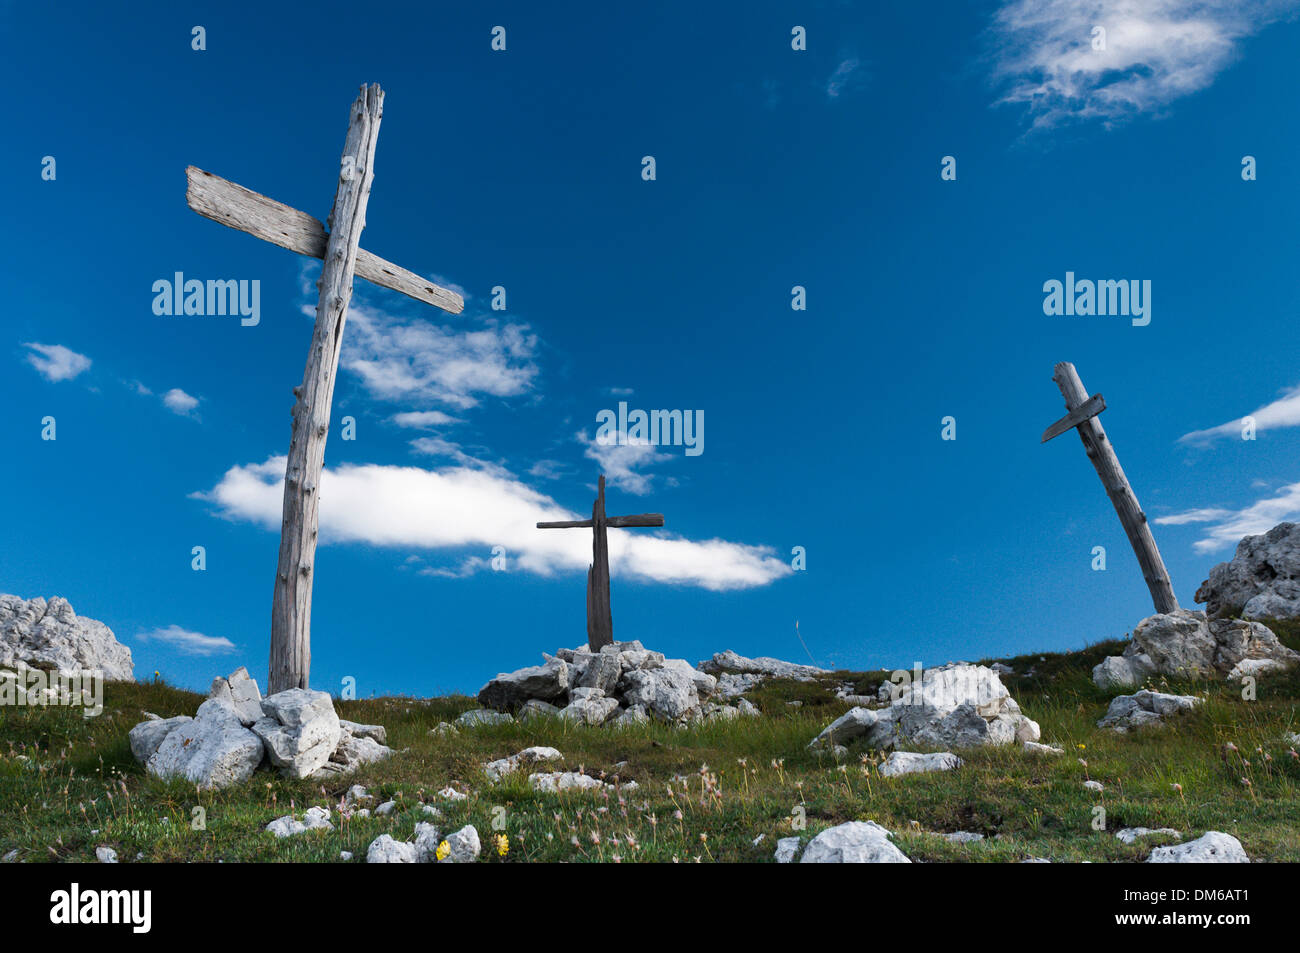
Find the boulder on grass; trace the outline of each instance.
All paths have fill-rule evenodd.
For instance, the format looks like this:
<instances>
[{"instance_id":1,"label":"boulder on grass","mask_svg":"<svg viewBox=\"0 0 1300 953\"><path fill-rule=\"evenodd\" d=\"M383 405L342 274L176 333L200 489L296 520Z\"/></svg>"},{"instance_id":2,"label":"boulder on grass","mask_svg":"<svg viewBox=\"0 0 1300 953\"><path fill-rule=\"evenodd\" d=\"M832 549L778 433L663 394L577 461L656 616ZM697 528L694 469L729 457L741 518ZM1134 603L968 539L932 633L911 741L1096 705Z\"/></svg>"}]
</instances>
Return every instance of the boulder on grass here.
<instances>
[{"instance_id":1,"label":"boulder on grass","mask_svg":"<svg viewBox=\"0 0 1300 953\"><path fill-rule=\"evenodd\" d=\"M513 672L500 674L485 685L478 694L478 702L487 708L505 712L513 712L531 698L551 701L564 695L570 686L570 672L568 664L561 658L552 658L543 665L524 668Z\"/></svg>"},{"instance_id":2,"label":"boulder on grass","mask_svg":"<svg viewBox=\"0 0 1300 953\"><path fill-rule=\"evenodd\" d=\"M1281 670L1300 661L1300 654L1282 645L1273 632L1261 623L1247 620L1220 618L1209 619L1201 612L1179 609L1169 613L1159 613L1142 620L1136 627L1122 655L1108 657L1094 667L1092 675L1095 683L1104 689L1136 687L1151 676L1159 674L1180 678L1221 678Z\"/></svg>"},{"instance_id":3,"label":"boulder on grass","mask_svg":"<svg viewBox=\"0 0 1300 953\"><path fill-rule=\"evenodd\" d=\"M800 858L799 863L911 863L910 859L890 840L891 835L887 830L874 822L861 822L855 821L841 824L821 832L810 842Z\"/></svg>"},{"instance_id":4,"label":"boulder on grass","mask_svg":"<svg viewBox=\"0 0 1300 953\"><path fill-rule=\"evenodd\" d=\"M1200 704L1202 699L1196 696L1178 695L1141 690L1131 695L1121 695L1112 700L1105 715L1096 723L1099 728L1109 728L1119 732L1124 732L1132 728L1161 723L1166 716L1191 709Z\"/></svg>"},{"instance_id":5,"label":"boulder on grass","mask_svg":"<svg viewBox=\"0 0 1300 953\"><path fill-rule=\"evenodd\" d=\"M146 762L148 773L163 778L180 777L203 789L222 788L248 780L262 761L264 754L263 744L257 735L243 726L233 709L218 700L211 699L202 703L193 719L179 725L169 732Z\"/></svg>"},{"instance_id":6,"label":"boulder on grass","mask_svg":"<svg viewBox=\"0 0 1300 953\"><path fill-rule=\"evenodd\" d=\"M1148 859L1147 863L1250 863L1249 858L1238 839L1225 833L1214 831L1209 831L1198 839L1181 844L1155 848Z\"/></svg>"},{"instance_id":7,"label":"boulder on grass","mask_svg":"<svg viewBox=\"0 0 1300 953\"><path fill-rule=\"evenodd\" d=\"M288 778L307 778L325 766L339 745L343 732L328 693L297 688L270 695L262 701L263 717L254 724L252 729L264 743L271 762Z\"/></svg>"}]
</instances>

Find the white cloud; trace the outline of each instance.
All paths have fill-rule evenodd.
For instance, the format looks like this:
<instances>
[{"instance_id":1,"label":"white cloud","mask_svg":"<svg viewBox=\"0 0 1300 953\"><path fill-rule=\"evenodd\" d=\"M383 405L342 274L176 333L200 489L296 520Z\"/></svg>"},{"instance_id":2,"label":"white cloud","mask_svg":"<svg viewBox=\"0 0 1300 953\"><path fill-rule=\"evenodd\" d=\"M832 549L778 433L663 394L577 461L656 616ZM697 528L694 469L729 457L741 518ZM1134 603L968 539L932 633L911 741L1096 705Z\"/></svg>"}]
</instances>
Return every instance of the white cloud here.
<instances>
[{"instance_id":1,"label":"white cloud","mask_svg":"<svg viewBox=\"0 0 1300 953\"><path fill-rule=\"evenodd\" d=\"M61 345L49 345L33 342L22 344L31 351L26 357L27 362L49 381L56 382L73 379L90 367L92 363L91 359L68 348Z\"/></svg>"},{"instance_id":2,"label":"white cloud","mask_svg":"<svg viewBox=\"0 0 1300 953\"><path fill-rule=\"evenodd\" d=\"M838 98L850 83L860 65L859 58L851 57L843 60L839 63L829 78L826 87L826 95L830 98Z\"/></svg>"},{"instance_id":3,"label":"white cloud","mask_svg":"<svg viewBox=\"0 0 1300 953\"><path fill-rule=\"evenodd\" d=\"M1239 510L1220 508L1203 508L1190 510L1155 519L1156 524L1166 525L1207 524L1204 536L1192 545L1199 554L1234 547L1244 536L1263 534L1280 522L1300 519L1300 482L1279 487L1274 496L1259 500Z\"/></svg>"},{"instance_id":4,"label":"white cloud","mask_svg":"<svg viewBox=\"0 0 1300 953\"><path fill-rule=\"evenodd\" d=\"M429 429L436 426L441 426L459 423L460 420L440 411L430 410L432 411L414 411L395 414L391 419L400 427L414 429Z\"/></svg>"},{"instance_id":5,"label":"white cloud","mask_svg":"<svg viewBox=\"0 0 1300 953\"><path fill-rule=\"evenodd\" d=\"M163 395L162 402L172 412L181 416L187 416L199 405L199 400L178 388L172 388Z\"/></svg>"},{"instance_id":6,"label":"white cloud","mask_svg":"<svg viewBox=\"0 0 1300 953\"><path fill-rule=\"evenodd\" d=\"M1282 428L1300 425L1300 385L1284 392L1282 397L1251 412L1249 416L1254 418L1256 431ZM1187 433L1180 438L1180 442L1205 446L1220 437L1234 437L1240 440L1243 430L1242 418L1238 418L1212 428Z\"/></svg>"},{"instance_id":7,"label":"white cloud","mask_svg":"<svg viewBox=\"0 0 1300 953\"><path fill-rule=\"evenodd\" d=\"M155 642L162 643L185 655L200 656L209 656L230 653L237 647L228 638L207 636L201 633L190 631L174 625L139 633L134 637L141 642Z\"/></svg>"},{"instance_id":8,"label":"white cloud","mask_svg":"<svg viewBox=\"0 0 1300 953\"><path fill-rule=\"evenodd\" d=\"M349 308L341 364L359 377L372 396L387 400L437 401L461 408L475 407L482 396L509 397L528 392L539 370L533 362L538 341L526 326L485 319L480 330L452 331L423 318L405 319L354 301ZM314 306L304 306L304 313L314 314Z\"/></svg>"},{"instance_id":9,"label":"white cloud","mask_svg":"<svg viewBox=\"0 0 1300 953\"><path fill-rule=\"evenodd\" d=\"M549 459L542 459L533 464L528 471L529 475L540 478L553 480L561 478L571 472L569 467L561 461Z\"/></svg>"},{"instance_id":10,"label":"white cloud","mask_svg":"<svg viewBox=\"0 0 1300 953\"><path fill-rule=\"evenodd\" d=\"M343 465L323 472L320 494L321 540L326 543L363 543L377 546L422 549L481 548L485 558L496 544L505 547L510 569L550 576L559 571L585 570L591 559L591 533L581 530L537 530L537 521L584 519L505 473L461 466L438 470L382 465ZM649 581L690 585L718 591L763 586L793 571L768 548L715 539L695 541L658 531L613 529L608 532L612 571ZM194 495L215 505L225 518L251 521L275 532L280 528L285 457L273 457L263 463L231 467L211 491Z\"/></svg>"},{"instance_id":11,"label":"white cloud","mask_svg":"<svg viewBox=\"0 0 1300 953\"><path fill-rule=\"evenodd\" d=\"M606 476L607 485L637 495L646 495L651 491L654 475L638 472L638 468L648 467L672 459L672 455L662 452L646 441L630 442L626 444L603 444L587 438L585 432L579 432L578 439L586 445L584 455L598 463L600 469Z\"/></svg>"},{"instance_id":12,"label":"white cloud","mask_svg":"<svg viewBox=\"0 0 1300 953\"><path fill-rule=\"evenodd\" d=\"M1155 111L1180 98L1208 87L1236 55L1241 41L1300 6L1297 0L1006 0L996 15L992 26L994 78L1004 88L1000 102L1025 105L1035 128L1051 127L1064 121L1098 119L1108 124L1141 113ZM1105 49L1094 51L1093 32L1097 25L1105 29Z\"/></svg>"}]
</instances>

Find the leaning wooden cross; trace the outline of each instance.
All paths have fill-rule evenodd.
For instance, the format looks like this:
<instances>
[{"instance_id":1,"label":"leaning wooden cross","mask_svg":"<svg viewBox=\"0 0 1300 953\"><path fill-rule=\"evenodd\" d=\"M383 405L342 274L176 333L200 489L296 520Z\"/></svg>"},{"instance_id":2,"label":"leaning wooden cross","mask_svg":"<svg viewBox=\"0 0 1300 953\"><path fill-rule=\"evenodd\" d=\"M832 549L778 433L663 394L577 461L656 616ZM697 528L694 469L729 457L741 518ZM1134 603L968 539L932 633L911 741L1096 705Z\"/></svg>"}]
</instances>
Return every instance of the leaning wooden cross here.
<instances>
[{"instance_id":1,"label":"leaning wooden cross","mask_svg":"<svg viewBox=\"0 0 1300 953\"><path fill-rule=\"evenodd\" d=\"M307 214L192 166L187 168L189 208L206 217L303 255L323 259L314 331L301 387L295 387L291 437L284 487L281 540L273 595L269 692L308 687L310 664L310 624L314 558L318 532L318 492L343 331L350 300L354 274L452 313L463 311L461 296L359 248L373 176L373 162L385 95L378 85L363 86L351 110L334 204L326 225Z\"/></svg>"},{"instance_id":2,"label":"leaning wooden cross","mask_svg":"<svg viewBox=\"0 0 1300 953\"><path fill-rule=\"evenodd\" d=\"M647 514L607 517L605 513L605 477L601 474L598 481L598 491L590 520L570 521L538 522L536 528L593 528L593 564L589 567L587 591L587 624L589 649L599 651L602 646L613 643L607 537L606 527L622 528L635 527L663 527L664 520L663 514Z\"/></svg>"},{"instance_id":3,"label":"leaning wooden cross","mask_svg":"<svg viewBox=\"0 0 1300 953\"><path fill-rule=\"evenodd\" d=\"M1063 395L1068 414L1045 431L1040 442L1045 442L1071 429L1076 429L1091 460L1112 502L1137 557L1157 612L1168 613L1179 608L1168 573L1156 545L1147 520L1126 477L1115 452L1098 418L1107 405L1100 393L1089 396L1073 364L1063 361L1055 366L1054 380Z\"/></svg>"}]
</instances>

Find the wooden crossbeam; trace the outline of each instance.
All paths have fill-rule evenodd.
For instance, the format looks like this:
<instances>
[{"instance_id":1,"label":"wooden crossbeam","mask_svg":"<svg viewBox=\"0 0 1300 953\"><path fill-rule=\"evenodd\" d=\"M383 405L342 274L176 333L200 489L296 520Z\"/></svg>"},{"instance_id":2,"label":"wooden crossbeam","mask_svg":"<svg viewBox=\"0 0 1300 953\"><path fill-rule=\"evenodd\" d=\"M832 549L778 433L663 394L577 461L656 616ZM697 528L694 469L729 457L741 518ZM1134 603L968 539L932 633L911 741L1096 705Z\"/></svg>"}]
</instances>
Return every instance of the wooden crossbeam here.
<instances>
[{"instance_id":1,"label":"wooden crossbeam","mask_svg":"<svg viewBox=\"0 0 1300 953\"><path fill-rule=\"evenodd\" d=\"M306 256L324 260L329 238L325 225L312 216L192 165L187 167L187 204L195 212L211 220ZM462 296L362 249L357 249L355 274L373 283L399 292L454 314L461 313L465 305Z\"/></svg>"},{"instance_id":2,"label":"wooden crossbeam","mask_svg":"<svg viewBox=\"0 0 1300 953\"><path fill-rule=\"evenodd\" d=\"M1039 443L1045 443L1057 436L1096 416L1106 409L1105 400L1099 392L1090 396L1086 402L1070 412L1045 430Z\"/></svg>"}]
</instances>

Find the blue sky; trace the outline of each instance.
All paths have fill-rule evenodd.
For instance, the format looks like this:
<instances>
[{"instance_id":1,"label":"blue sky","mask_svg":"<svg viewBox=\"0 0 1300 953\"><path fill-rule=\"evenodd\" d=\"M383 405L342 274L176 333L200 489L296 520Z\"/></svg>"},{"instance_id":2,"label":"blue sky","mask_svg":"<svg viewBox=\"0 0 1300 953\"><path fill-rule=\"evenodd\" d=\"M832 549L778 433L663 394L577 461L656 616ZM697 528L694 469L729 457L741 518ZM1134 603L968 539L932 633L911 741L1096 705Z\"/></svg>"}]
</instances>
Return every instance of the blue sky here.
<instances>
[{"instance_id":1,"label":"blue sky","mask_svg":"<svg viewBox=\"0 0 1300 953\"><path fill-rule=\"evenodd\" d=\"M1070 648L1123 634L1153 610L1134 557L1077 438L1037 439L1065 410L1050 375L1066 359L1109 404L1102 419L1150 519L1182 604L1242 535L1300 515L1300 366L1296 365L1299 4L1047 3L746 5L743 13L669 2L627 12L559 13L524 4L412 6L355 17L339 44L343 7L324 3L309 16L268 5L0 6L1 69L20 109L0 161L12 189L0 253L9 294L0 349L0 490L8 506L0 546L0 592L68 597L78 613L105 621L134 652L138 672L197 687L243 663L264 681L288 414L307 353L316 273L308 260L197 216L184 205L185 167L192 163L324 219L331 204L349 105L363 81L387 92L363 248L465 291L466 312L456 317L357 281L326 456L313 617L313 687L335 691L351 675L359 693L474 691L488 678L584 640L588 533L533 530L533 522L589 514L597 472L608 474L610 513L664 512L666 528L613 534L615 634L694 661L724 649L808 660L855 669ZM185 277L260 281L260 320L153 314L154 281ZM627 406L704 412L704 448L595 445L598 412ZM1151 281L1151 318L1044 315L1044 282L1077 277ZM956 181L940 179L942 157L956 157ZM807 311L791 310L793 286L806 288ZM206 27L206 50L191 50L192 26ZM206 547L207 570L192 570L192 546ZM1240 439L1244 415L1255 414L1256 440ZM489 48L495 25L506 27L506 51ZM807 50L791 49L793 26L806 27ZM1093 26L1106 26L1106 50L1091 49ZM341 440L342 417L356 418L356 440ZM790 569L793 547L805 547L807 570ZM492 546L504 546L506 571L491 569ZM941 440L943 417L955 417L957 440ZM1106 571L1091 569L1095 545L1107 549ZM41 440L44 417L55 417L57 440Z\"/></svg>"}]
</instances>

